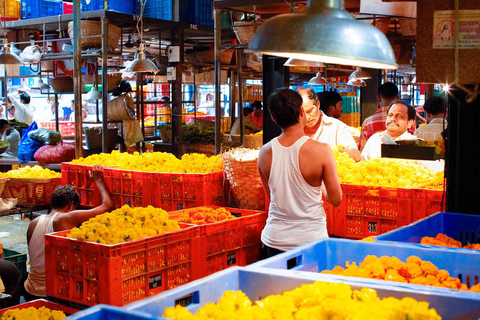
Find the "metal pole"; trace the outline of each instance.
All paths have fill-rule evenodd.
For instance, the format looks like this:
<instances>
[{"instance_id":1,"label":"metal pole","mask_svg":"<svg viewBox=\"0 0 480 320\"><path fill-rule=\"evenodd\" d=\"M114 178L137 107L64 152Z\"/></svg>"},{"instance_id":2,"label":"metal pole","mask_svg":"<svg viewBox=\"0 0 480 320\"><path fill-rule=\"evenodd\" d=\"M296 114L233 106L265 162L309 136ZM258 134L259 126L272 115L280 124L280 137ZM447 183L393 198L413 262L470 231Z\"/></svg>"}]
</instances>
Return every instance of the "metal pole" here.
<instances>
[{"instance_id":1,"label":"metal pole","mask_svg":"<svg viewBox=\"0 0 480 320\"><path fill-rule=\"evenodd\" d=\"M102 19L102 152L108 152L108 115L107 111L108 95L108 72L107 68L108 50L108 18L104 17Z\"/></svg>"},{"instance_id":2,"label":"metal pole","mask_svg":"<svg viewBox=\"0 0 480 320\"><path fill-rule=\"evenodd\" d=\"M221 143L222 139L221 126L221 60L221 51L220 47L221 43L221 19L222 11L218 9L214 9L214 19L215 47L215 154L219 154L221 151Z\"/></svg>"},{"instance_id":3,"label":"metal pole","mask_svg":"<svg viewBox=\"0 0 480 320\"><path fill-rule=\"evenodd\" d=\"M144 93L143 86L144 80L143 73L138 73L137 76L140 77L140 95L141 99L140 110L141 124L141 128L142 136L145 137L145 127L144 110L145 106L144 101ZM144 152L146 151L145 146L145 142L141 142L141 151ZM154 106L156 109L156 104Z\"/></svg>"},{"instance_id":4,"label":"metal pole","mask_svg":"<svg viewBox=\"0 0 480 320\"><path fill-rule=\"evenodd\" d=\"M74 93L75 115L75 142L76 158L82 157L83 155L82 109L82 99L81 76L81 48L80 44L81 34L80 9L80 1L73 1L73 30L74 38L73 42L74 50Z\"/></svg>"},{"instance_id":5,"label":"metal pole","mask_svg":"<svg viewBox=\"0 0 480 320\"><path fill-rule=\"evenodd\" d=\"M54 96L55 114L55 129L58 133L59 131L59 113L58 98L58 94L55 93Z\"/></svg>"},{"instance_id":6,"label":"metal pole","mask_svg":"<svg viewBox=\"0 0 480 320\"><path fill-rule=\"evenodd\" d=\"M229 131L235 122L236 114L235 90L236 86L235 72L230 72L231 75L230 80L230 103L231 107L230 116L231 121Z\"/></svg>"},{"instance_id":7,"label":"metal pole","mask_svg":"<svg viewBox=\"0 0 480 320\"><path fill-rule=\"evenodd\" d=\"M237 61L238 93L239 114L240 124L240 142L242 146L244 142L244 113L243 108L244 110L243 101L243 86L242 65L242 51L238 50L237 53Z\"/></svg>"},{"instance_id":8,"label":"metal pole","mask_svg":"<svg viewBox=\"0 0 480 320\"><path fill-rule=\"evenodd\" d=\"M183 117L182 102L182 70L184 59L183 60L184 46L183 30L181 27L175 30L174 43L180 47L180 63L173 63L173 65L176 69L176 80L171 83L171 92L172 99L171 103L172 109L172 151L175 156L180 157L182 152L183 136L182 121Z\"/></svg>"}]
</instances>

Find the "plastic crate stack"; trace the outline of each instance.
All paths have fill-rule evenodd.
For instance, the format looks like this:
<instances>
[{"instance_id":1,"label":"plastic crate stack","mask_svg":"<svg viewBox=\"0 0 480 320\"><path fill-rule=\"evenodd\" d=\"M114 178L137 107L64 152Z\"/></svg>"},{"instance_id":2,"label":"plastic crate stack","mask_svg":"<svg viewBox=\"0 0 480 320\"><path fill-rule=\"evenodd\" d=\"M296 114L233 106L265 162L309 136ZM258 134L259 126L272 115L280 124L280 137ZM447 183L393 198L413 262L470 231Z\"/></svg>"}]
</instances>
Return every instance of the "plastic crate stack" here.
<instances>
[{"instance_id":1,"label":"plastic crate stack","mask_svg":"<svg viewBox=\"0 0 480 320\"><path fill-rule=\"evenodd\" d=\"M7 21L19 20L21 16L21 5L20 0L4 0L6 1L5 6L5 11L6 9L5 16L5 20ZM0 18L0 22L4 20L4 18L3 13Z\"/></svg>"},{"instance_id":2,"label":"plastic crate stack","mask_svg":"<svg viewBox=\"0 0 480 320\"><path fill-rule=\"evenodd\" d=\"M66 305L83 307L96 305L100 303L121 306L162 292L233 266L243 266L260 260L261 246L260 235L266 221L266 212L226 208L238 218L205 225L181 224L181 230L124 243L109 245L80 241L65 237L71 231L64 231L46 235L46 267L49 271L46 276L47 297L52 300ZM170 212L171 219L177 216L182 212Z\"/></svg>"},{"instance_id":3,"label":"plastic crate stack","mask_svg":"<svg viewBox=\"0 0 480 320\"><path fill-rule=\"evenodd\" d=\"M28 19L45 17L61 15L63 14L63 2L60 0L21 0L21 19Z\"/></svg>"},{"instance_id":4,"label":"plastic crate stack","mask_svg":"<svg viewBox=\"0 0 480 320\"><path fill-rule=\"evenodd\" d=\"M443 190L387 188L372 187L342 184L343 199L341 204L337 207L325 205L325 209L327 217L330 222L329 234L352 239L360 239L371 236L377 236L402 226L408 225L412 222L443 210Z\"/></svg>"},{"instance_id":5,"label":"plastic crate stack","mask_svg":"<svg viewBox=\"0 0 480 320\"><path fill-rule=\"evenodd\" d=\"M107 10L116 11L128 14L135 14L135 0L124 0L120 1L116 0L81 0L81 12L84 12L100 10Z\"/></svg>"},{"instance_id":6,"label":"plastic crate stack","mask_svg":"<svg viewBox=\"0 0 480 320\"><path fill-rule=\"evenodd\" d=\"M355 96L345 95L342 101L342 112L341 116L339 120L351 127L358 127L361 125L360 120L360 106L359 97Z\"/></svg>"},{"instance_id":7,"label":"plastic crate stack","mask_svg":"<svg viewBox=\"0 0 480 320\"><path fill-rule=\"evenodd\" d=\"M74 137L75 135L75 122L73 121L59 121L59 131L62 137ZM55 128L55 122L53 121L49 121L45 122L40 122L39 125L40 128L45 128L49 130L56 131Z\"/></svg>"}]
</instances>

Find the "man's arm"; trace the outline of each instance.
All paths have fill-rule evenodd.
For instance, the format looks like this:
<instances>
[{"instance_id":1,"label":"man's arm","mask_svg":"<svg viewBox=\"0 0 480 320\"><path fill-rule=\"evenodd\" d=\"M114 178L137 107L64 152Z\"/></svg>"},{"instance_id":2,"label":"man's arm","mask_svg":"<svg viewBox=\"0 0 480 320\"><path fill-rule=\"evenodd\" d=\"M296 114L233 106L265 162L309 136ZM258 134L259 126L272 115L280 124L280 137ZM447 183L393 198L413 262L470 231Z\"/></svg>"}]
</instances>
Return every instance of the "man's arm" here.
<instances>
[{"instance_id":1,"label":"man's arm","mask_svg":"<svg viewBox=\"0 0 480 320\"><path fill-rule=\"evenodd\" d=\"M115 209L113 198L109 189L104 180L103 175L103 167L98 165L94 165L92 172L92 179L96 184L98 188L101 195L102 200L102 204L95 208L88 210L76 210L65 214L60 217L58 221L61 230L66 230L80 226L84 222L100 214L111 211Z\"/></svg>"},{"instance_id":2,"label":"man's arm","mask_svg":"<svg viewBox=\"0 0 480 320\"><path fill-rule=\"evenodd\" d=\"M350 128L345 125L340 128L339 129L339 139L336 140L342 145L346 148L343 151L345 152L352 158L357 162L361 160L361 154L357 147L357 146L353 137Z\"/></svg>"},{"instance_id":3,"label":"man's arm","mask_svg":"<svg viewBox=\"0 0 480 320\"><path fill-rule=\"evenodd\" d=\"M322 176L325 189L324 195L327 201L331 204L336 207L340 205L343 197L342 191L336 167L336 161L331 148L327 146L328 147L323 148L322 153L319 157L324 159L323 170Z\"/></svg>"},{"instance_id":4,"label":"man's arm","mask_svg":"<svg viewBox=\"0 0 480 320\"><path fill-rule=\"evenodd\" d=\"M270 200L270 192L268 184L269 177L271 166L272 157L272 153L271 144L269 143L267 144L261 148L259 155L257 167L258 167L258 171L262 182L262 185L269 200Z\"/></svg>"}]
</instances>

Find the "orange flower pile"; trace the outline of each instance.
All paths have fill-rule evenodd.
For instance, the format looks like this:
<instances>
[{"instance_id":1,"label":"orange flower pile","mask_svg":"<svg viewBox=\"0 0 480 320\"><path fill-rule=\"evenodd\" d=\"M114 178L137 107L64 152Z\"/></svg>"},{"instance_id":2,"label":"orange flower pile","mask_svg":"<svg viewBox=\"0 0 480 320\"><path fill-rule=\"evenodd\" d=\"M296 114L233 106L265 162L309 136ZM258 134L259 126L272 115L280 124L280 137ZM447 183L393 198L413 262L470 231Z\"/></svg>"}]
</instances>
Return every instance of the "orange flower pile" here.
<instances>
[{"instance_id":1,"label":"orange flower pile","mask_svg":"<svg viewBox=\"0 0 480 320\"><path fill-rule=\"evenodd\" d=\"M226 220L234 219L235 217L229 211L224 208L220 208L216 209L207 207L200 207L188 210L183 212L176 220L179 222L194 224L199 225L218 222Z\"/></svg>"},{"instance_id":2,"label":"orange flower pile","mask_svg":"<svg viewBox=\"0 0 480 320\"><path fill-rule=\"evenodd\" d=\"M423 237L420 242L421 244L448 247L458 248L462 248L462 246L461 242L457 241L452 238L445 235L446 234L439 233L435 238L431 237ZM467 249L471 249L480 250L480 244L468 244L470 245L463 246L463 248Z\"/></svg>"},{"instance_id":3,"label":"orange flower pile","mask_svg":"<svg viewBox=\"0 0 480 320\"><path fill-rule=\"evenodd\" d=\"M347 260L345 269L337 265L332 271L326 270L321 272L327 274L376 279L398 282L417 284L463 290L469 290L469 288L457 278L450 277L448 271L444 270L439 270L435 265L428 261L423 261L418 257L414 256L410 256L405 263L401 261L396 257L392 257L384 256L379 258L369 254L358 267L354 261L351 265ZM480 283L470 289L470 291L480 292Z\"/></svg>"}]
</instances>

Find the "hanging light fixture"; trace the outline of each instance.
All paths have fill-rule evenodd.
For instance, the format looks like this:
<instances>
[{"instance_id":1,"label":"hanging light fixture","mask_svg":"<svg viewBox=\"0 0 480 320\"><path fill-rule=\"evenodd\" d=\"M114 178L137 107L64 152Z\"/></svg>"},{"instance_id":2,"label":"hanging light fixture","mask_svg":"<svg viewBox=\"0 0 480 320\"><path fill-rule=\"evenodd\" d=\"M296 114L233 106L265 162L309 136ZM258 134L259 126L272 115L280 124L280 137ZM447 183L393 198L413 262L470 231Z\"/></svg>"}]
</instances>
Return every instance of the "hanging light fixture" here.
<instances>
[{"instance_id":1,"label":"hanging light fixture","mask_svg":"<svg viewBox=\"0 0 480 320\"><path fill-rule=\"evenodd\" d=\"M145 42L143 39L143 12L144 0L140 1L141 6L140 17L137 23L137 30L140 37L140 42L138 56L136 56L134 60L124 71L127 72L133 72L137 73L146 72L152 72L156 73L160 71L157 66L150 60L146 59L145 52ZM140 23L140 28L138 27Z\"/></svg>"},{"instance_id":2,"label":"hanging light fixture","mask_svg":"<svg viewBox=\"0 0 480 320\"><path fill-rule=\"evenodd\" d=\"M7 36L5 27L6 25L6 0L3 0L3 12L4 14L2 27L4 36L3 50L0 54L0 64L9 65L15 65L22 64L22 61L15 53L11 52L8 46Z\"/></svg>"},{"instance_id":3,"label":"hanging light fixture","mask_svg":"<svg viewBox=\"0 0 480 320\"><path fill-rule=\"evenodd\" d=\"M349 77L349 81L353 79L354 80L367 80L372 78L370 74L359 67L357 67L356 71L353 72Z\"/></svg>"},{"instance_id":4,"label":"hanging light fixture","mask_svg":"<svg viewBox=\"0 0 480 320\"><path fill-rule=\"evenodd\" d=\"M325 67L325 64L321 62L315 61L299 60L301 59L289 58L284 65L285 66L298 66L317 67Z\"/></svg>"},{"instance_id":5,"label":"hanging light fixture","mask_svg":"<svg viewBox=\"0 0 480 320\"><path fill-rule=\"evenodd\" d=\"M347 85L361 87L366 87L366 84L364 80L359 79L353 80L353 79L348 81Z\"/></svg>"},{"instance_id":6,"label":"hanging light fixture","mask_svg":"<svg viewBox=\"0 0 480 320\"><path fill-rule=\"evenodd\" d=\"M102 99L102 93L98 91L98 90L96 86L93 86L91 90L88 92L86 96L87 100L90 100L97 101Z\"/></svg>"},{"instance_id":7,"label":"hanging light fixture","mask_svg":"<svg viewBox=\"0 0 480 320\"><path fill-rule=\"evenodd\" d=\"M310 79L308 83L311 84L324 85L328 85L328 81L322 76L320 68L318 68L317 75Z\"/></svg>"},{"instance_id":8,"label":"hanging light fixture","mask_svg":"<svg viewBox=\"0 0 480 320\"><path fill-rule=\"evenodd\" d=\"M48 84L44 83L40 76L38 77L40 78L36 78L33 85L30 87L31 89L44 90L50 89L50 86Z\"/></svg>"},{"instance_id":9,"label":"hanging light fixture","mask_svg":"<svg viewBox=\"0 0 480 320\"><path fill-rule=\"evenodd\" d=\"M379 30L373 26L356 20L352 15L344 10L343 0L309 0L306 12L299 14L284 14L276 16L268 20L260 26L250 41L248 47L249 51L268 55L329 63L380 69L396 69L397 66L392 48L386 36Z\"/></svg>"}]
</instances>

